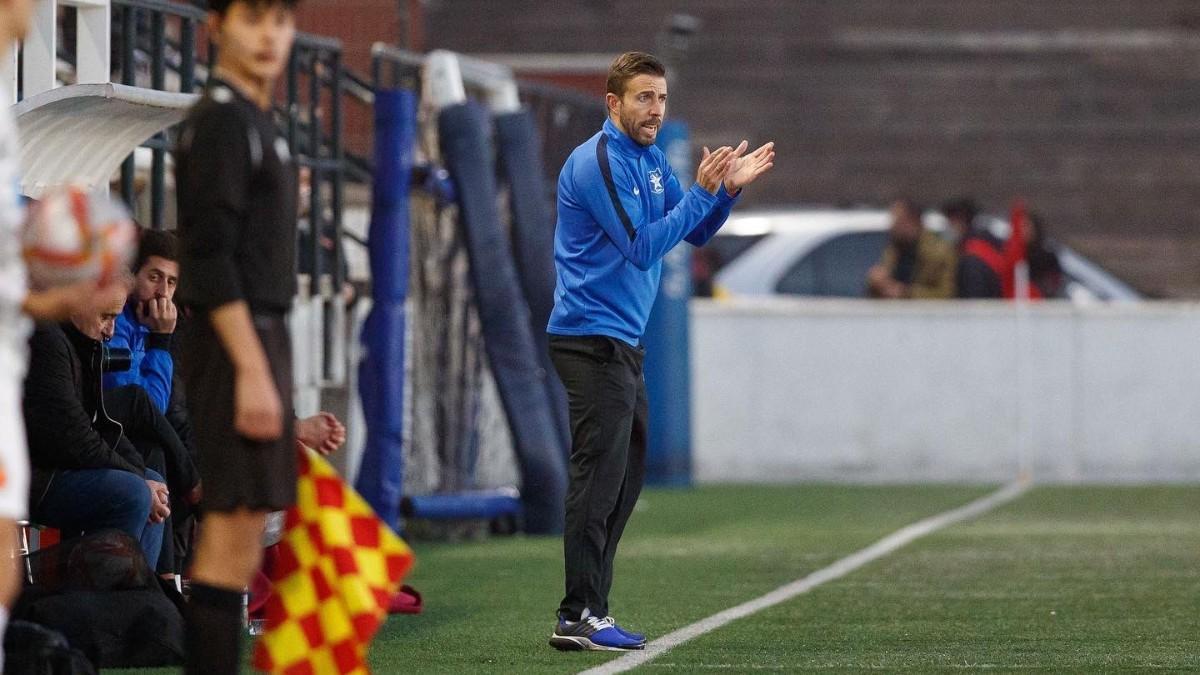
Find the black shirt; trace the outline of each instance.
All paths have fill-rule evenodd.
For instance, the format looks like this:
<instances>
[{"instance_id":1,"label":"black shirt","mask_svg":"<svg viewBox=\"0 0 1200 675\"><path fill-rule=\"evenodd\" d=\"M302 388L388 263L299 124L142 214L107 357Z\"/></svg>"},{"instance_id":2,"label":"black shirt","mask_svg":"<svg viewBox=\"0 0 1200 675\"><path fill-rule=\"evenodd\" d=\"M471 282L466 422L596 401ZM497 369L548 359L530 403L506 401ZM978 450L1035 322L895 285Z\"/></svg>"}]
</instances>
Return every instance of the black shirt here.
<instances>
[{"instance_id":1,"label":"black shirt","mask_svg":"<svg viewBox=\"0 0 1200 675\"><path fill-rule=\"evenodd\" d=\"M965 299L999 299L1003 297L1003 286L1000 274L986 261L975 255L968 253L968 245L974 240L978 239L995 251L996 256L1003 256L1003 242L988 233L976 230L969 233L960 244L958 265L956 273L956 283L957 297Z\"/></svg>"},{"instance_id":2,"label":"black shirt","mask_svg":"<svg viewBox=\"0 0 1200 675\"><path fill-rule=\"evenodd\" d=\"M206 310L244 299L254 311L287 312L296 291L295 248L297 209L297 177L285 140L277 135L271 113L264 111L227 83L215 78L203 98L195 105L182 125L175 158L181 269L177 300L184 305Z\"/></svg>"},{"instance_id":3,"label":"black shirt","mask_svg":"<svg viewBox=\"0 0 1200 675\"><path fill-rule=\"evenodd\" d=\"M905 245L895 244L898 253L896 263L892 273L892 278L896 281L907 285L911 285L915 276L917 256L917 246L915 242L913 244Z\"/></svg>"}]
</instances>

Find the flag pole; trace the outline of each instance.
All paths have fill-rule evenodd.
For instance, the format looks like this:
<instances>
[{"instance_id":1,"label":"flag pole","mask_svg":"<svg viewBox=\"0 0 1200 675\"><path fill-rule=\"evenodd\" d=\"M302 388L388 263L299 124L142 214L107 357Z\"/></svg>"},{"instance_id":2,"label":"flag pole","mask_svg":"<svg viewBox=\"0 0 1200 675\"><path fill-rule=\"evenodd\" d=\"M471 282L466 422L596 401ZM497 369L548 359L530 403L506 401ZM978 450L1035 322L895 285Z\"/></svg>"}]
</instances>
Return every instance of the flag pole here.
<instances>
[{"instance_id":1,"label":"flag pole","mask_svg":"<svg viewBox=\"0 0 1200 675\"><path fill-rule=\"evenodd\" d=\"M1024 201L1018 198L1014 201L1011 212L1010 246L1018 252L1013 271L1014 297L1016 363L1017 367L1016 394L1016 465L1018 480L1029 481L1032 473L1030 462L1033 440L1034 388L1032 366L1032 352L1034 345L1030 312L1031 283L1024 239L1026 212Z\"/></svg>"}]
</instances>

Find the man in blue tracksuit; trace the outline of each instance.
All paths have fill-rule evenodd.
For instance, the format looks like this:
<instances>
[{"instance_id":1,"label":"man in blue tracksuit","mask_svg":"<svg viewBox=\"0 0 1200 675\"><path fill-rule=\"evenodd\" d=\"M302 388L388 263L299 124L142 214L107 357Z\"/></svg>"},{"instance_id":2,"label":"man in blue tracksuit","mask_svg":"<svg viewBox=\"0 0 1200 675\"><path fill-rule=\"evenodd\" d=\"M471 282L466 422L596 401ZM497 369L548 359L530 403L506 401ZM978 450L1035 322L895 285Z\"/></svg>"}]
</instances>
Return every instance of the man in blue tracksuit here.
<instances>
[{"instance_id":1,"label":"man in blue tracksuit","mask_svg":"<svg viewBox=\"0 0 1200 675\"><path fill-rule=\"evenodd\" d=\"M133 384L144 389L160 413L166 414L172 394L174 363L170 348L177 321L177 310L172 300L179 278L179 268L176 236L170 232L146 229L141 232L137 256L133 267L134 287L122 312L116 320L114 336L108 342L109 347L130 349L132 366L126 371L105 373L104 388L109 389Z\"/></svg>"},{"instance_id":2,"label":"man in blue tracksuit","mask_svg":"<svg viewBox=\"0 0 1200 675\"><path fill-rule=\"evenodd\" d=\"M746 144L705 152L694 183L684 191L662 152L653 144L665 114L667 91L664 65L648 53L630 52L615 59L608 74L606 101L609 116L601 131L573 151L559 175L555 253L557 277L554 308L548 325L551 358L568 394L572 440L564 538L566 589L550 644L559 649L623 650L644 648L645 637L620 628L607 612L616 547L643 485L647 432L647 408L640 341L658 289L662 257L681 241L703 246L724 223L742 188L773 167L772 142L745 156Z\"/></svg>"}]
</instances>

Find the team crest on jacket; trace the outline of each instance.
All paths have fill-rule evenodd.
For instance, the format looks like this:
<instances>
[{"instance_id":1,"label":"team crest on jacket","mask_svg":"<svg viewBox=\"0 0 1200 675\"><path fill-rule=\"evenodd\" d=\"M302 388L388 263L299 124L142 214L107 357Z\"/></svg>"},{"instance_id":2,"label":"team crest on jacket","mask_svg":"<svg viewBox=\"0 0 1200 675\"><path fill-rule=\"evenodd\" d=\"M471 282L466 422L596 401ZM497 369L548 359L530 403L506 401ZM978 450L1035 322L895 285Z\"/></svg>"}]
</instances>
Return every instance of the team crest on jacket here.
<instances>
[{"instance_id":1,"label":"team crest on jacket","mask_svg":"<svg viewBox=\"0 0 1200 675\"><path fill-rule=\"evenodd\" d=\"M651 189L654 194L660 194L664 192L663 178L661 169L656 168L648 174L648 178L651 184Z\"/></svg>"}]
</instances>

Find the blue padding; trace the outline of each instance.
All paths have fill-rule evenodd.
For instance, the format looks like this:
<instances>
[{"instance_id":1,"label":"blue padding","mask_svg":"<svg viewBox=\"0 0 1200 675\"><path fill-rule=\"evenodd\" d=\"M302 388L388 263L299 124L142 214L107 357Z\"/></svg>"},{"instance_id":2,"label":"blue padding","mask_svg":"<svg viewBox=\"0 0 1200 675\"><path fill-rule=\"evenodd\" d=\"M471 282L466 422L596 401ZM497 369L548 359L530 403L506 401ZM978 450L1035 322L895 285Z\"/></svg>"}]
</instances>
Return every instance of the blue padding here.
<instances>
[{"instance_id":1,"label":"blue padding","mask_svg":"<svg viewBox=\"0 0 1200 675\"><path fill-rule=\"evenodd\" d=\"M646 350L644 369L650 415L647 441L646 484L677 486L689 484L691 479L690 394L689 320L688 305L691 294L691 247L680 244L664 258L659 292L649 318L643 340ZM681 181L694 170L688 165L689 150L686 125L669 120L662 125L657 140Z\"/></svg>"},{"instance_id":2,"label":"blue padding","mask_svg":"<svg viewBox=\"0 0 1200 675\"><path fill-rule=\"evenodd\" d=\"M515 516L521 514L522 508L520 498L509 492L483 492L440 495L412 496L404 499L403 513L406 517L437 520L491 519L504 516Z\"/></svg>"},{"instance_id":3,"label":"blue padding","mask_svg":"<svg viewBox=\"0 0 1200 675\"><path fill-rule=\"evenodd\" d=\"M372 284L372 308L362 332L366 355L360 366L359 390L367 428L365 448L355 487L384 521L395 530L399 530L399 507L403 482L403 450L402 445L405 363L405 302L408 291L409 265L409 190L416 125L417 98L414 92L403 90L378 90L375 96L375 170L371 222L368 238Z\"/></svg>"},{"instance_id":4,"label":"blue padding","mask_svg":"<svg viewBox=\"0 0 1200 675\"><path fill-rule=\"evenodd\" d=\"M547 374L542 367L530 325L530 312L519 285L511 246L500 225L496 201L497 194L488 114L475 104L469 103L445 108L439 116L439 137L443 158L456 185L460 206L460 220L463 227L486 352L506 412L520 466L526 531L536 534L560 533L563 527L566 480L565 454L544 382Z\"/></svg>"},{"instance_id":5,"label":"blue padding","mask_svg":"<svg viewBox=\"0 0 1200 675\"><path fill-rule=\"evenodd\" d=\"M546 375L544 382L552 407L561 446L568 456L571 444L566 392L549 357L548 337L546 329L553 308L556 276L553 256L555 223L551 213L550 200L542 159L541 143L530 111L523 111L497 116L495 120L501 172L509 183L513 250L517 273L530 313L530 329L534 337L540 365Z\"/></svg>"}]
</instances>

